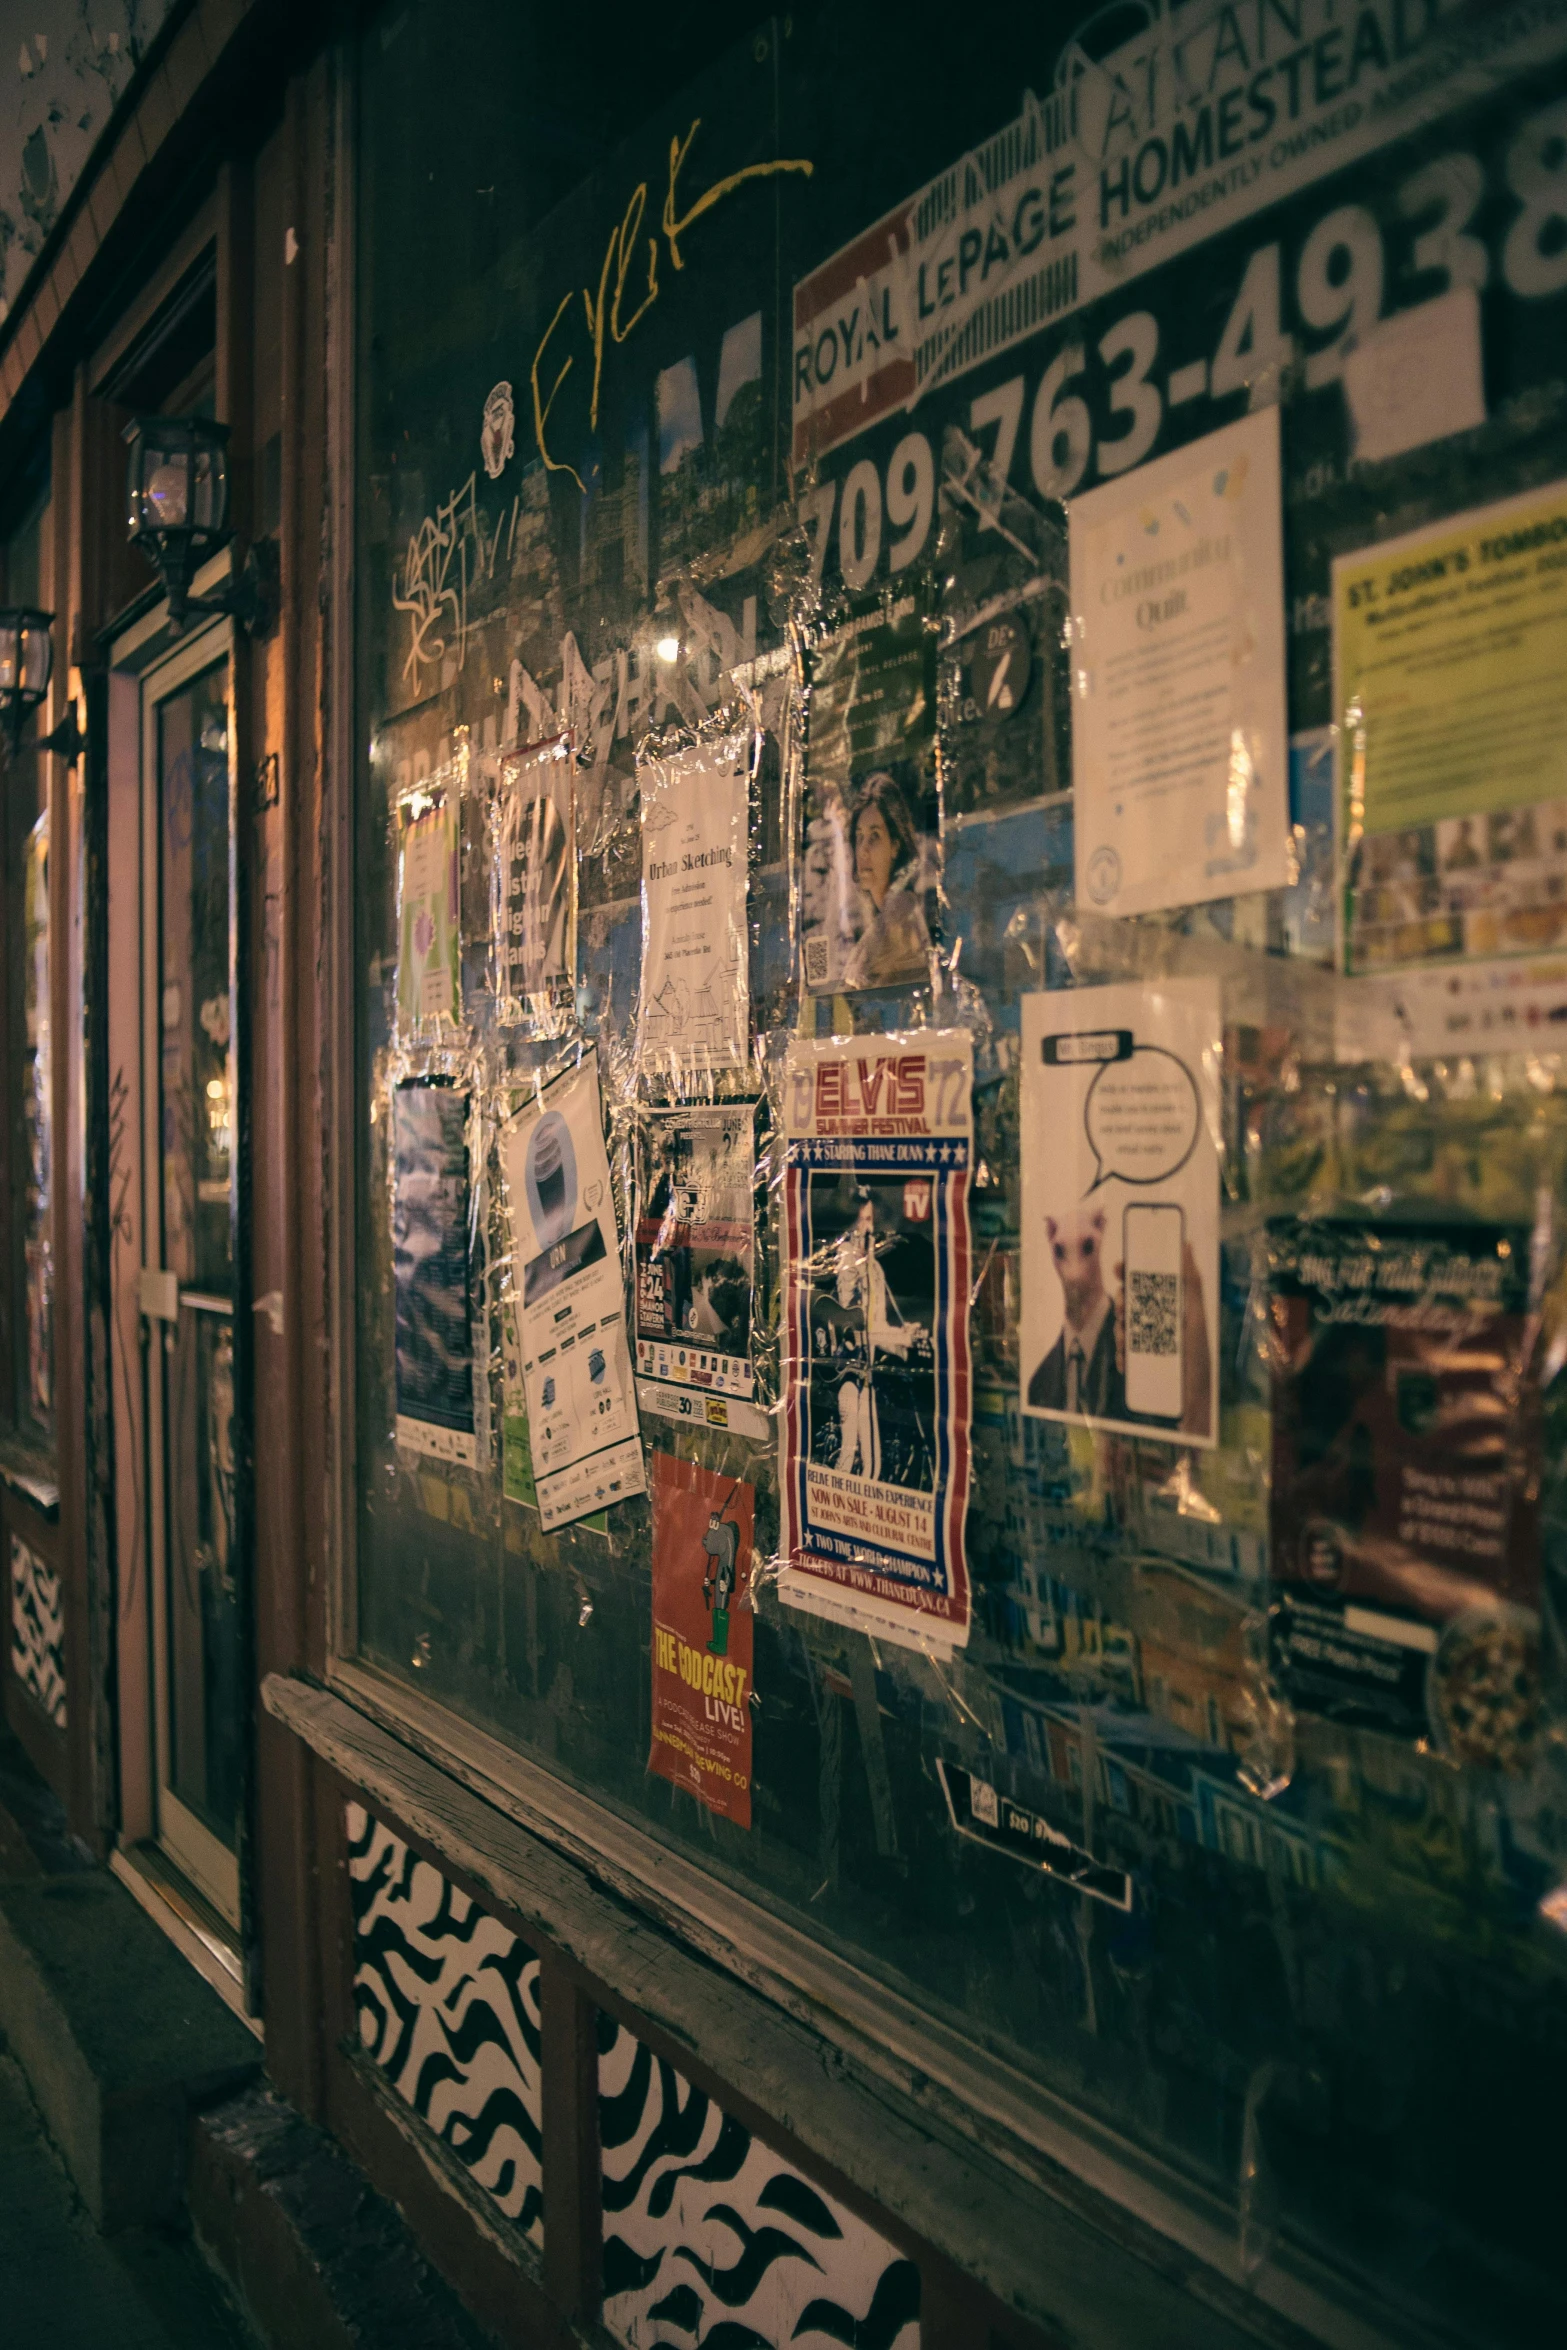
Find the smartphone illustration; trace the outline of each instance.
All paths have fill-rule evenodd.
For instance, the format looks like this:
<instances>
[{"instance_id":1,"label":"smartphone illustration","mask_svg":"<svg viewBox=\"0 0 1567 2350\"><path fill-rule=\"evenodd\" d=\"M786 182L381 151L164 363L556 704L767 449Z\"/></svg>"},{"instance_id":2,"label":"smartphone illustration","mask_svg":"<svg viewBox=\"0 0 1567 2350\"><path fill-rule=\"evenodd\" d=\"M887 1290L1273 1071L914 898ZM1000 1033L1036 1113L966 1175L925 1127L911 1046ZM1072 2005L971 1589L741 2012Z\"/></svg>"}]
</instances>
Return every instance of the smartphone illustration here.
<instances>
[{"instance_id":1,"label":"smartphone illustration","mask_svg":"<svg viewBox=\"0 0 1567 2350\"><path fill-rule=\"evenodd\" d=\"M1125 1316L1125 1395L1129 1415L1179 1422L1183 1400L1183 1264L1185 1241L1183 1209L1175 1204L1127 1204L1123 1216L1123 1248Z\"/></svg>"}]
</instances>

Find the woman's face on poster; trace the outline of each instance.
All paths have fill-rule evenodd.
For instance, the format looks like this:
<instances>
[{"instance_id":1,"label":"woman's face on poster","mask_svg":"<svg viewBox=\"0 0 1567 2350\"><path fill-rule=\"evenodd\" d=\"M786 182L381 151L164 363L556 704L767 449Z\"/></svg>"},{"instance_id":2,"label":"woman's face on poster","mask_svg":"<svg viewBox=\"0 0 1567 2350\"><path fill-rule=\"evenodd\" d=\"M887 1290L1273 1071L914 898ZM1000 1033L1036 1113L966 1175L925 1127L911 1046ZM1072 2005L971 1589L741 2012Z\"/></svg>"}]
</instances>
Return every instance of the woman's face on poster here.
<instances>
[{"instance_id":1,"label":"woman's face on poster","mask_svg":"<svg viewBox=\"0 0 1567 2350\"><path fill-rule=\"evenodd\" d=\"M894 845L882 811L872 803L862 810L856 821L854 835L855 875L858 884L878 909L887 895L894 864Z\"/></svg>"}]
</instances>

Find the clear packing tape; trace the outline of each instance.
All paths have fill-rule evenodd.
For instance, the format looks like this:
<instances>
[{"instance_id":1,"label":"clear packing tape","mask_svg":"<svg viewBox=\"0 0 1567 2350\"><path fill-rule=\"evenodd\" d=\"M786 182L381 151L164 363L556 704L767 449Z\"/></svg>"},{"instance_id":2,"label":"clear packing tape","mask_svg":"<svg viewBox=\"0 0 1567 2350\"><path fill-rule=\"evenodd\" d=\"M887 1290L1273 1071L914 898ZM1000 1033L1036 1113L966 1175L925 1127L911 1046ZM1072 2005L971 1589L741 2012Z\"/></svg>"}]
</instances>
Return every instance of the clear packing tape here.
<instances>
[{"instance_id":1,"label":"clear packing tape","mask_svg":"<svg viewBox=\"0 0 1567 2350\"><path fill-rule=\"evenodd\" d=\"M1443 1052L1425 975L1343 978L1292 945L1278 891L1128 919L1082 905L1073 868L1063 706L1052 700L1071 608L1064 510L1019 500L961 434L944 449L935 566L870 598L822 595L804 541L779 547L774 587L791 620L791 653L735 666L732 698L642 738L629 794L571 734L451 760L390 797L400 934L376 1096L398 1300L395 1457L411 1477L450 1472L449 1516L575 1578L589 1637L602 1556L642 1556L649 1522L636 1498L544 1529L522 1380L516 1217L499 1140L511 1119L594 1048L642 1441L756 1488L747 1606L802 1649L822 1693L846 1683L872 1755L886 1714L919 1726L957 1831L1022 1857L1101 1907L1133 1915L1138 1889L1106 1855L1096 1804L1218 1808L1223 1848L1293 1874L1324 1865L1289 1797L1302 1764L1375 1771L1378 1741L1504 1786L1513 1839L1560 1875L1553 1826L1567 1750L1563 1606L1565 1064L1536 1048ZM1019 998L1086 1005L1099 988L1213 1003L1196 1144L1218 1173L1210 1442L1029 1412L1020 1180L1040 1137L1025 1124ZM940 1498L963 1454L961 1637L880 1606L849 1577L829 1605L800 1609L801 1509L779 1472L803 1458L789 1415L815 1383L817 1469ZM961 1218L930 1166L869 1165L813 1126L825 1066L864 1067L855 1107L917 1060L930 1084L967 1072L948 1139L967 1148ZM636 874L638 936L594 931L577 889L588 853ZM942 1308L909 1278L919 1228L962 1224ZM907 1404L928 1364L962 1323L966 1403ZM1289 880L1324 894L1322 839L1296 826ZM423 1088L464 1105L401 1141L397 1113ZM1398 1509L1367 1497L1367 1452L1401 1463ZM1034 679L1027 740L996 736L996 708ZM1030 846L974 885L987 825ZM883 1547L840 1533L838 1563L873 1582ZM469 1428L449 1377L468 1305ZM869 1761L878 1836L895 1848L894 1801ZM1008 761L1054 787L1020 804ZM802 1243L799 1204L815 1184L822 1212ZM580 776L599 791L584 829Z\"/></svg>"}]
</instances>

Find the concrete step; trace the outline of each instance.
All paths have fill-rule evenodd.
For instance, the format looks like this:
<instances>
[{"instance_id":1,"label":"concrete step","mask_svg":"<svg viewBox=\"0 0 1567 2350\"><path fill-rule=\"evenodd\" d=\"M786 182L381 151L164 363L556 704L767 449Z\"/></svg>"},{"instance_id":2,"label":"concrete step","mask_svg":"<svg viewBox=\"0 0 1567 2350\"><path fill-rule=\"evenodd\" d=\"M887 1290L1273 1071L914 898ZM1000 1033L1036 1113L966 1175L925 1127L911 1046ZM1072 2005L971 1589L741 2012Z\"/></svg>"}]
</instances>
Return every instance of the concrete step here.
<instances>
[{"instance_id":1,"label":"concrete step","mask_svg":"<svg viewBox=\"0 0 1567 2350\"><path fill-rule=\"evenodd\" d=\"M87 1868L65 1873L0 1878L0 2027L91 2218L104 2231L174 2223L183 2203L190 2115L255 2078L261 2066L257 2041L105 1869Z\"/></svg>"},{"instance_id":2,"label":"concrete step","mask_svg":"<svg viewBox=\"0 0 1567 2350\"><path fill-rule=\"evenodd\" d=\"M208 2260L222 2273L262 2337L277 2350L496 2350L492 2337L466 2312L451 2289L418 2251L402 2219L336 2143L267 2089L257 2085L202 2113L193 2124L188 2191L191 2222Z\"/></svg>"}]
</instances>

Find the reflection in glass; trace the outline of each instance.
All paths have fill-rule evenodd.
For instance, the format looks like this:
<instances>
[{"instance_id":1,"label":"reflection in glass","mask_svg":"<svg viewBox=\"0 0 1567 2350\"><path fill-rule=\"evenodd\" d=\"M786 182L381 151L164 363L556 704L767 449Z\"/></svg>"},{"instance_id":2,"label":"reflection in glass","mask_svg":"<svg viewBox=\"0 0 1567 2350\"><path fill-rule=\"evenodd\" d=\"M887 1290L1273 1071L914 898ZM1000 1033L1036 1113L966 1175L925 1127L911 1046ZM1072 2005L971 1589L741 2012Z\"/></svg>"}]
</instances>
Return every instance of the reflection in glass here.
<instances>
[{"instance_id":1,"label":"reflection in glass","mask_svg":"<svg viewBox=\"0 0 1567 2350\"><path fill-rule=\"evenodd\" d=\"M51 1107L49 877L49 826L47 812L39 817L26 843L23 889L23 990L22 1116L24 1139L23 1196L22 1204L26 1356L25 1417L47 1434L53 1427L53 1253L50 1202L52 1116Z\"/></svg>"},{"instance_id":2,"label":"reflection in glass","mask_svg":"<svg viewBox=\"0 0 1567 2350\"><path fill-rule=\"evenodd\" d=\"M233 1064L230 1015L230 848L227 665L221 662L160 704L158 712L160 1146L164 1266L178 1278L181 1311L165 1345L168 1709L169 1778L173 1792L227 1845L235 1842L239 1789L239 1627L235 1575L232 1275Z\"/></svg>"}]
</instances>

